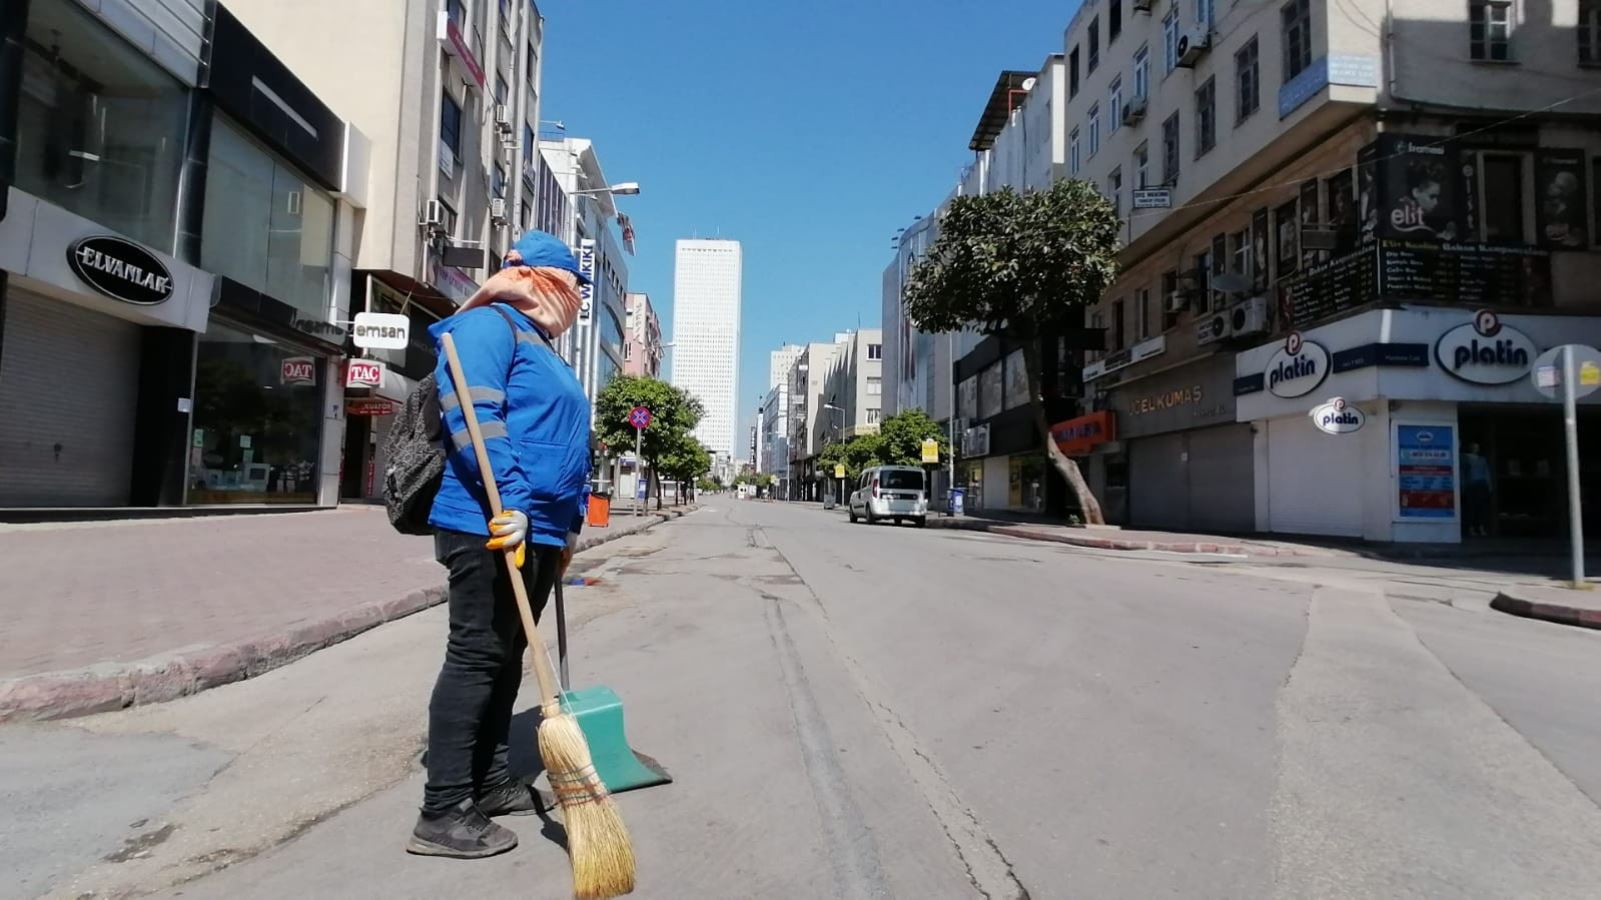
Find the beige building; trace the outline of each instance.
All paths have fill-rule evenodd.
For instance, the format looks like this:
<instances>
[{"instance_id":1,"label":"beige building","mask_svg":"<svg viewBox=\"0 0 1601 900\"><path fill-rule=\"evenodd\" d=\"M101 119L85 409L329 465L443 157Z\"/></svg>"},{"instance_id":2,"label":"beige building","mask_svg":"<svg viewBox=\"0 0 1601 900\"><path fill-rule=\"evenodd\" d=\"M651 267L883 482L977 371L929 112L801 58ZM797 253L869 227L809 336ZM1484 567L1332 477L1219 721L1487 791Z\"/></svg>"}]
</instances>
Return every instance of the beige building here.
<instances>
[{"instance_id":1,"label":"beige building","mask_svg":"<svg viewBox=\"0 0 1601 900\"><path fill-rule=\"evenodd\" d=\"M827 374L823 394L827 416L823 424L832 427L840 440L847 440L858 435L876 433L881 422L883 406L882 359L883 355L882 332L877 329L854 331L842 336Z\"/></svg>"},{"instance_id":2,"label":"beige building","mask_svg":"<svg viewBox=\"0 0 1601 900\"><path fill-rule=\"evenodd\" d=\"M832 474L817 471L816 459L826 444L836 436L840 427L839 413L826 407L831 402L826 399L829 377L836 356L841 350L841 344L829 342L814 342L805 345L791 370L788 397L788 450L790 462L791 486L794 499L813 500L822 498L819 492L819 476Z\"/></svg>"},{"instance_id":3,"label":"beige building","mask_svg":"<svg viewBox=\"0 0 1601 900\"><path fill-rule=\"evenodd\" d=\"M1529 380L1532 359L1460 364L1448 348L1501 341L1535 352L1569 339L1597 344L1601 331L1587 288L1601 276L1593 193L1601 173L1601 8L1574 0L1537 5L1416 0L1222 5L1101 0L1085 4L1066 31L1068 174L1101 185L1127 223L1121 277L1088 318L1106 333L1105 352L1088 354L1083 373L1087 406L1115 417L1115 438L1088 451L1087 467L1112 519L1137 526L1330 534L1381 540L1455 540L1479 533L1552 537L1562 529L1561 448L1519 438L1553 414ZM1309 410L1337 395L1366 418L1360 434L1330 436L1315 428ZM1421 435L1449 452L1429 478L1408 462Z\"/></svg>"},{"instance_id":4,"label":"beige building","mask_svg":"<svg viewBox=\"0 0 1601 900\"><path fill-rule=\"evenodd\" d=\"M648 295L642 291L626 294L626 335L624 372L629 375L659 378L664 351L659 318Z\"/></svg>"},{"instance_id":5,"label":"beige building","mask_svg":"<svg viewBox=\"0 0 1601 900\"><path fill-rule=\"evenodd\" d=\"M408 349L365 352L388 366L382 387L355 392L363 399L402 400L435 362L426 328L470 297L521 231L535 226L541 192L552 210L566 205L543 168L538 148L543 21L535 2L476 0L240 0L229 7L341 116L368 138L368 202L357 214L351 309L402 314L411 320ZM342 497L371 497L382 490L381 480L365 474L384 471L383 446L391 416L350 416L345 432Z\"/></svg>"}]
</instances>

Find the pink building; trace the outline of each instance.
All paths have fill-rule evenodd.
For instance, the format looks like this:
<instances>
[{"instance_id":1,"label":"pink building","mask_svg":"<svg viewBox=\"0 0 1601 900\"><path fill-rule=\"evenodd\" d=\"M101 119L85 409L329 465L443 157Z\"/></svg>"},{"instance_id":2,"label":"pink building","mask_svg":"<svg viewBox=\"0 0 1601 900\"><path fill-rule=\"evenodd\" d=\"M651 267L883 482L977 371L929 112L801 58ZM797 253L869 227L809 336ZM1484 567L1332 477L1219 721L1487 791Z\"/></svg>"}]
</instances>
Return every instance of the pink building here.
<instances>
[{"instance_id":1,"label":"pink building","mask_svg":"<svg viewBox=\"0 0 1601 900\"><path fill-rule=\"evenodd\" d=\"M646 293L628 293L625 298L626 326L624 373L631 375L659 378L663 354L660 321Z\"/></svg>"}]
</instances>

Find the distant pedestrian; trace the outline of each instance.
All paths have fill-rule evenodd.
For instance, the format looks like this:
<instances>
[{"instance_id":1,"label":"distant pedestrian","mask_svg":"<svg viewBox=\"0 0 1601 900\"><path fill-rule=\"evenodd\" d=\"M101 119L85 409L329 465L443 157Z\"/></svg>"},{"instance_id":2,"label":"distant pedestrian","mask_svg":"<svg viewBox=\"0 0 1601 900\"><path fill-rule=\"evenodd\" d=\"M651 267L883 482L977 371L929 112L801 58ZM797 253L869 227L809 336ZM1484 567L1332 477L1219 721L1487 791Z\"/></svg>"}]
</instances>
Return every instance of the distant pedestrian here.
<instances>
[{"instance_id":1,"label":"distant pedestrian","mask_svg":"<svg viewBox=\"0 0 1601 900\"><path fill-rule=\"evenodd\" d=\"M1479 443L1469 444L1463 456L1464 480L1464 518L1468 533L1475 536L1485 536L1489 535L1493 489L1491 466L1481 452Z\"/></svg>"},{"instance_id":2,"label":"distant pedestrian","mask_svg":"<svg viewBox=\"0 0 1601 900\"><path fill-rule=\"evenodd\" d=\"M587 282L567 246L549 234L528 231L507 255L506 264L457 314L430 327L439 357L436 378L450 447L444 477L432 507L436 559L449 570L449 635L445 658L430 701L426 782L422 811L407 849L418 854L464 858L487 857L516 847L517 835L490 820L492 816L533 814L551 807L550 799L514 777L508 766L510 722L522 675L521 658L526 645L503 552L515 549L517 576L524 579L536 619L569 560L582 523L590 469L590 406L580 383L550 343L570 328L580 308L579 284ZM461 405L472 403L505 510L493 519ZM457 396L439 340L446 332L453 336L471 396Z\"/></svg>"}]
</instances>

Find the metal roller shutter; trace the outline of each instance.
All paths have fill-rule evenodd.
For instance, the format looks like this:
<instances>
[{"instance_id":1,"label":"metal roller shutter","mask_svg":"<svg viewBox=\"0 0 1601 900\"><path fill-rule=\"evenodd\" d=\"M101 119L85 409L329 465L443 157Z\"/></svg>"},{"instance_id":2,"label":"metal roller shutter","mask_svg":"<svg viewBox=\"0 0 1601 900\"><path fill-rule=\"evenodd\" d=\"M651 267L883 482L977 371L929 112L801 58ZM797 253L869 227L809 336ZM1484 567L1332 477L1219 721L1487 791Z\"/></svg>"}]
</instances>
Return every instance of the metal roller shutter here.
<instances>
[{"instance_id":1,"label":"metal roller shutter","mask_svg":"<svg viewBox=\"0 0 1601 900\"><path fill-rule=\"evenodd\" d=\"M11 289L4 304L4 345L0 349L0 507L121 506L129 502L142 330L136 325L64 302Z\"/></svg>"},{"instance_id":2,"label":"metal roller shutter","mask_svg":"<svg viewBox=\"0 0 1601 900\"><path fill-rule=\"evenodd\" d=\"M1190 527L1197 530L1236 533L1253 532L1255 528L1253 436L1249 424L1235 424L1196 430L1187 433L1189 458L1188 468Z\"/></svg>"},{"instance_id":3,"label":"metal roller shutter","mask_svg":"<svg viewBox=\"0 0 1601 900\"><path fill-rule=\"evenodd\" d=\"M1129 445L1129 509L1130 523L1133 527L1180 529L1188 528L1189 519L1188 494L1183 456L1185 445L1183 432L1175 432L1132 440Z\"/></svg>"}]
</instances>

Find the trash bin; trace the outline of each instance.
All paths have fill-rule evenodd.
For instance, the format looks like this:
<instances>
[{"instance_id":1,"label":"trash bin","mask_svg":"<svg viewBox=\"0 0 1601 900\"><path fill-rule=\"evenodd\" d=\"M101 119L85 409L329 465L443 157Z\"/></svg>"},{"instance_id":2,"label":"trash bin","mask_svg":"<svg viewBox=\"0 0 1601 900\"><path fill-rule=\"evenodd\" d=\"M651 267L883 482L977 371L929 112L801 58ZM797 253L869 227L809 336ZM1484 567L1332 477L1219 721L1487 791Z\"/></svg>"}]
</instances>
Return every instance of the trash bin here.
<instances>
[{"instance_id":1,"label":"trash bin","mask_svg":"<svg viewBox=\"0 0 1601 900\"><path fill-rule=\"evenodd\" d=\"M586 525L593 527L608 527L610 515L610 494L592 493L589 498L586 519Z\"/></svg>"},{"instance_id":2,"label":"trash bin","mask_svg":"<svg viewBox=\"0 0 1601 900\"><path fill-rule=\"evenodd\" d=\"M951 516L963 516L964 506L965 490L962 488L952 488L948 493L948 511Z\"/></svg>"}]
</instances>

